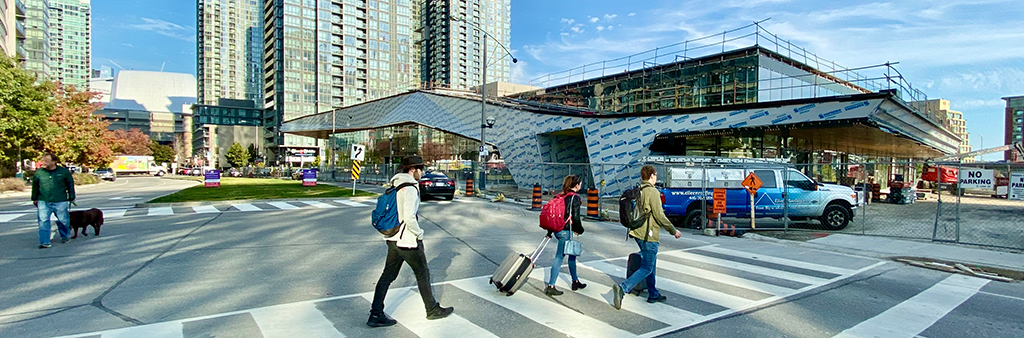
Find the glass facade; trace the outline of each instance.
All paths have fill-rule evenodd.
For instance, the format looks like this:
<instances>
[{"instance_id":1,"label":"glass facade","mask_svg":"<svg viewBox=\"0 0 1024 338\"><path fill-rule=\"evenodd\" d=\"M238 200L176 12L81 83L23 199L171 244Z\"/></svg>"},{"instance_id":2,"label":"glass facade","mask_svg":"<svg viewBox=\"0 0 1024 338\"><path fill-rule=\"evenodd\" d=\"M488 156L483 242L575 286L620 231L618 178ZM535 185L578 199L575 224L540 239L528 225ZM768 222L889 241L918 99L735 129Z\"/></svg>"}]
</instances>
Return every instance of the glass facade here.
<instances>
[{"instance_id":1,"label":"glass facade","mask_svg":"<svg viewBox=\"0 0 1024 338\"><path fill-rule=\"evenodd\" d=\"M138 129L142 132L150 136L150 139L165 143L174 142L174 136L185 132L186 128L192 128L185 125L185 118L182 114L170 113L161 113L135 110L115 109L103 109L95 112L95 114L104 116L104 120L110 123L107 130L115 130L119 129L124 130Z\"/></svg>"},{"instance_id":2,"label":"glass facade","mask_svg":"<svg viewBox=\"0 0 1024 338\"><path fill-rule=\"evenodd\" d=\"M263 123L269 127L279 128L281 122L334 109L353 105L415 88L417 81L413 50L412 20L418 4L408 0L264 0L264 58L266 87L263 105L268 111ZM319 146L315 139L300 136L275 134L267 142L285 146Z\"/></svg>"},{"instance_id":3,"label":"glass facade","mask_svg":"<svg viewBox=\"0 0 1024 338\"><path fill-rule=\"evenodd\" d=\"M90 65L91 53L91 9L88 1L74 0L50 0L49 14L50 34L50 57L51 79L72 85L81 90L87 89L91 69Z\"/></svg>"},{"instance_id":4,"label":"glass facade","mask_svg":"<svg viewBox=\"0 0 1024 338\"><path fill-rule=\"evenodd\" d=\"M707 107L758 102L758 67L759 55L757 49L746 49L732 52L713 58L683 61L653 68L545 89L542 94L531 92L521 94L519 98L532 101L557 104L597 111L601 113L638 113L680 108Z\"/></svg>"},{"instance_id":5,"label":"glass facade","mask_svg":"<svg viewBox=\"0 0 1024 338\"><path fill-rule=\"evenodd\" d=\"M193 123L197 124L234 125L257 126L262 125L262 120L264 112L263 109L217 106L197 105L193 107Z\"/></svg>"},{"instance_id":6,"label":"glass facade","mask_svg":"<svg viewBox=\"0 0 1024 338\"><path fill-rule=\"evenodd\" d=\"M199 103L213 105L221 98L262 102L262 55L263 51L262 4L257 0L199 0L197 10L197 72L198 86L197 91Z\"/></svg>"},{"instance_id":7,"label":"glass facade","mask_svg":"<svg viewBox=\"0 0 1024 338\"><path fill-rule=\"evenodd\" d=\"M510 0L455 0L453 1L427 1L421 10L419 19L424 38L420 58L420 80L429 85L462 89L467 89L479 85L482 80L483 46L485 37L476 27L485 30L494 40L488 38L486 44L489 55L487 68L488 82L510 82L510 74L511 60L497 43L509 48L511 43ZM453 22L452 19L463 20L467 22Z\"/></svg>"},{"instance_id":8,"label":"glass facade","mask_svg":"<svg viewBox=\"0 0 1024 338\"><path fill-rule=\"evenodd\" d=\"M43 81L48 80L51 73L50 46L50 31L49 12L50 2L47 0L25 0L26 11L25 28L26 37L22 45L26 53L26 59L24 63L24 68L29 71L36 73L38 80Z\"/></svg>"},{"instance_id":9,"label":"glass facade","mask_svg":"<svg viewBox=\"0 0 1024 338\"><path fill-rule=\"evenodd\" d=\"M351 161L348 156L341 156L353 144L360 144L366 146L366 153L363 168L371 168L393 163L398 164L403 156L420 155L428 166L442 161L459 160L476 160L478 156L477 151L480 141L467 138L417 124L405 124L401 125L368 130L334 134L331 138L332 147L339 152L337 168L351 167Z\"/></svg>"}]
</instances>

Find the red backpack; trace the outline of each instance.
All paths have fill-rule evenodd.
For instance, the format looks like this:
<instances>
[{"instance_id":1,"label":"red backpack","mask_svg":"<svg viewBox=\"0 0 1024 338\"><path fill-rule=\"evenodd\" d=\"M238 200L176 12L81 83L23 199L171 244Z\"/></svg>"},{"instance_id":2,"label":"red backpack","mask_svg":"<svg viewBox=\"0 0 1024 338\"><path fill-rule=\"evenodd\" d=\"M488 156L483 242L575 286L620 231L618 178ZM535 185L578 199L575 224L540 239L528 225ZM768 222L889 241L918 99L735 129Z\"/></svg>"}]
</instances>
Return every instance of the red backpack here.
<instances>
[{"instance_id":1,"label":"red backpack","mask_svg":"<svg viewBox=\"0 0 1024 338\"><path fill-rule=\"evenodd\" d=\"M561 194L557 195L548 202L543 205L540 215L540 227L543 229L554 232L558 232L562 231L567 223L565 212L566 207L565 198L575 195L573 192L568 194Z\"/></svg>"}]
</instances>

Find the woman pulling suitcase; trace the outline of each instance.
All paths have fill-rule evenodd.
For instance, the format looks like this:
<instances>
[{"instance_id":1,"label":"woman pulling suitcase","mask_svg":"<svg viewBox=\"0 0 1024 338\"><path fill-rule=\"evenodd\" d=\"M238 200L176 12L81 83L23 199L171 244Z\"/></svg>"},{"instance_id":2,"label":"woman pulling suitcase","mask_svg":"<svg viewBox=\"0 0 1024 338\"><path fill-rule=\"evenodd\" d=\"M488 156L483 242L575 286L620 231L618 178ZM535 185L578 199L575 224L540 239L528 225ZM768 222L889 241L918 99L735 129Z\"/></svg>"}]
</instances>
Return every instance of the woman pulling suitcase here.
<instances>
[{"instance_id":1,"label":"woman pulling suitcase","mask_svg":"<svg viewBox=\"0 0 1024 338\"><path fill-rule=\"evenodd\" d=\"M547 238L555 237L559 240L558 245L551 268L550 278L544 293L550 296L562 295L564 292L557 290L555 286L564 257L568 251L569 255L569 270L572 280L571 290L584 289L587 285L579 281L577 273L576 258L581 248L572 248L580 243L569 243L573 235L579 236L585 231L580 220L580 213L581 199L576 193L581 187L582 180L576 175L567 175L563 181L562 193L564 197L566 224L562 230L558 232L548 231ZM570 245L569 250L565 248Z\"/></svg>"}]
</instances>

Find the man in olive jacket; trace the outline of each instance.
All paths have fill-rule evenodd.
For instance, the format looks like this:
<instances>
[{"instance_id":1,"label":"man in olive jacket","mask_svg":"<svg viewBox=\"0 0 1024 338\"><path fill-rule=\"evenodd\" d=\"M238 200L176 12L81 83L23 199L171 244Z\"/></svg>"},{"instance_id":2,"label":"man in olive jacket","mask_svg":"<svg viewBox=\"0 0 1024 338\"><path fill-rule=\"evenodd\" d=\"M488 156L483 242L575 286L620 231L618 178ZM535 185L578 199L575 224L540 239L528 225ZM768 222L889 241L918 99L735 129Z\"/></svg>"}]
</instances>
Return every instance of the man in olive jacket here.
<instances>
[{"instance_id":1,"label":"man in olive jacket","mask_svg":"<svg viewBox=\"0 0 1024 338\"><path fill-rule=\"evenodd\" d=\"M41 168L35 172L32 181L31 199L37 208L37 216L39 227L39 249L51 248L51 228L50 215L54 214L57 219L57 224L62 243L68 243L70 234L69 223L69 204L75 200L74 182L71 172L65 167L57 165L58 160L55 154L45 153L40 161Z\"/></svg>"},{"instance_id":2,"label":"man in olive jacket","mask_svg":"<svg viewBox=\"0 0 1024 338\"><path fill-rule=\"evenodd\" d=\"M642 183L640 187L640 198L637 202L643 213L648 216L644 224L636 229L629 231L629 236L635 240L640 248L641 262L641 267L621 284L613 285L614 307L621 310L621 302L625 290L631 290L642 280L646 278L649 296L647 301L651 303L664 302L667 298L660 294L655 286L655 274L661 227L670 233L677 239L681 237L682 233L676 229L665 215L659 192L654 186L657 181L657 173L653 166L648 165L641 168L641 175Z\"/></svg>"}]
</instances>

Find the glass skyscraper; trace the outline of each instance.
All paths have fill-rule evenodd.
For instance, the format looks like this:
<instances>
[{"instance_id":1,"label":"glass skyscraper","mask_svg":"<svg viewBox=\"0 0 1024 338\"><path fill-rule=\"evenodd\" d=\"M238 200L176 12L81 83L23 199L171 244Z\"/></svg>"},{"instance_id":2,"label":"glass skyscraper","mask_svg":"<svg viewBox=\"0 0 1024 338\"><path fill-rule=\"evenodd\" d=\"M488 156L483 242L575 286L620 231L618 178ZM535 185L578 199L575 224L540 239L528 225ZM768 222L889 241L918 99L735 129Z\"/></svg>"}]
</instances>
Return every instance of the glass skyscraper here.
<instances>
[{"instance_id":1,"label":"glass skyscraper","mask_svg":"<svg viewBox=\"0 0 1024 338\"><path fill-rule=\"evenodd\" d=\"M484 30L504 46L510 49L510 0L453 0L449 1L425 1L420 16L423 37L420 57L421 81L431 86L449 87L456 89L468 89L479 85L482 80L484 36L474 25ZM511 60L495 40L488 39L486 44L488 51L487 82L510 82L510 70Z\"/></svg>"},{"instance_id":2,"label":"glass skyscraper","mask_svg":"<svg viewBox=\"0 0 1024 338\"><path fill-rule=\"evenodd\" d=\"M264 106L267 110L265 125L275 129L284 121L384 97L416 88L417 61L412 55L417 4L410 0L264 0L264 81ZM276 133L271 141L284 148L318 146L315 139Z\"/></svg>"},{"instance_id":3,"label":"glass skyscraper","mask_svg":"<svg viewBox=\"0 0 1024 338\"><path fill-rule=\"evenodd\" d=\"M91 42L91 13L89 0L49 0L49 47L50 79L72 85L81 90L86 90L90 76Z\"/></svg>"},{"instance_id":4,"label":"glass skyscraper","mask_svg":"<svg viewBox=\"0 0 1024 338\"><path fill-rule=\"evenodd\" d=\"M22 45L26 53L25 55L24 68L37 74L37 78L41 81L49 80L51 72L50 51L50 44L49 13L50 1L46 0L25 0L26 13L25 26L25 38Z\"/></svg>"},{"instance_id":5,"label":"glass skyscraper","mask_svg":"<svg viewBox=\"0 0 1024 338\"><path fill-rule=\"evenodd\" d=\"M199 0L197 11L197 76L198 82L197 97L200 104L209 105L216 105L219 99L248 100L257 103L262 103L262 55L263 51L262 0Z\"/></svg>"}]
</instances>

